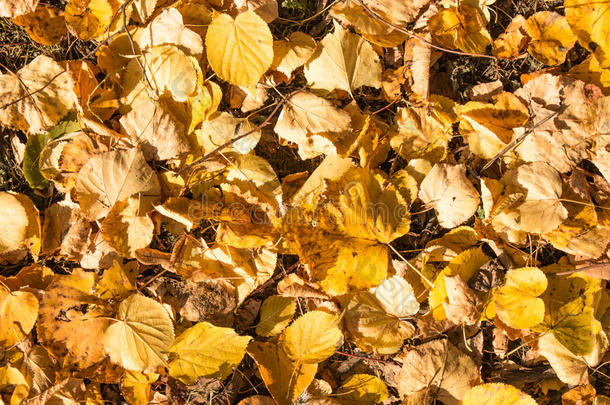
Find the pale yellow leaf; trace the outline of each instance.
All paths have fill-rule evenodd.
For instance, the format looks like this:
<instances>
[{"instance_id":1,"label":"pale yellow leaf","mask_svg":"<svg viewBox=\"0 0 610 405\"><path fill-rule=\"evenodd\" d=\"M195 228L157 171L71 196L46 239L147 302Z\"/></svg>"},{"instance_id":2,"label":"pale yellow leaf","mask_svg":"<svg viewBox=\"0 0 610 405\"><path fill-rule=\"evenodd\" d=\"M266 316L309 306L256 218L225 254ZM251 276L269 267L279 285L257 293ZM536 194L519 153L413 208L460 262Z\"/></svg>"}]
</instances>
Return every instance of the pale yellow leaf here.
<instances>
[{"instance_id":1,"label":"pale yellow leaf","mask_svg":"<svg viewBox=\"0 0 610 405\"><path fill-rule=\"evenodd\" d=\"M255 331L258 335L268 337L278 335L291 322L296 310L296 299L291 297L273 296L266 298L261 307L259 317L260 319Z\"/></svg>"},{"instance_id":2,"label":"pale yellow leaf","mask_svg":"<svg viewBox=\"0 0 610 405\"><path fill-rule=\"evenodd\" d=\"M200 322L183 332L169 349L171 361L168 366L170 375L189 385L195 383L198 377L217 378L221 380L227 377L241 361L245 354L248 344L252 338L248 336L240 336L231 328L217 327L207 322Z\"/></svg>"},{"instance_id":3,"label":"pale yellow leaf","mask_svg":"<svg viewBox=\"0 0 610 405\"><path fill-rule=\"evenodd\" d=\"M172 322L167 312L162 305L152 299L135 293L120 303L116 320L106 329L102 339L104 345L112 361L128 370L137 371L143 371L164 365L168 350L174 340L174 330Z\"/></svg>"}]
</instances>

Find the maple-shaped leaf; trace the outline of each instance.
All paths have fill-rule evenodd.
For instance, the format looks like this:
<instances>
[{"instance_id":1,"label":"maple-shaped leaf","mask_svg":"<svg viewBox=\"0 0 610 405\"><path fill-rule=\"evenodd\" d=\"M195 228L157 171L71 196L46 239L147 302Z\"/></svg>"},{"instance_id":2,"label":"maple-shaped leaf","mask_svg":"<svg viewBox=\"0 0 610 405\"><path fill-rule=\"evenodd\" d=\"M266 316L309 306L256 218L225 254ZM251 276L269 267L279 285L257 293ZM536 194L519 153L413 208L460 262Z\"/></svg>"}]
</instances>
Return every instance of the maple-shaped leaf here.
<instances>
[{"instance_id":1,"label":"maple-shaped leaf","mask_svg":"<svg viewBox=\"0 0 610 405\"><path fill-rule=\"evenodd\" d=\"M122 301L119 307L117 317L104 332L102 340L105 348L113 362L128 370L137 371L144 371L164 364L167 356L167 352L174 340L174 329L173 324L165 308L159 303L150 298L138 294L134 294Z\"/></svg>"},{"instance_id":2,"label":"maple-shaped leaf","mask_svg":"<svg viewBox=\"0 0 610 405\"><path fill-rule=\"evenodd\" d=\"M336 89L343 90L351 94L360 87L367 86L377 88L381 87L381 64L378 56L370 45L365 39L342 28L339 24L335 24L334 32L328 34L320 41L314 54L305 67L305 76L312 89L330 92Z\"/></svg>"},{"instance_id":3,"label":"maple-shaped leaf","mask_svg":"<svg viewBox=\"0 0 610 405\"><path fill-rule=\"evenodd\" d=\"M466 393L463 399L463 405L536 405L537 403L533 398L511 385L500 383L488 383L473 387Z\"/></svg>"},{"instance_id":4,"label":"maple-shaped leaf","mask_svg":"<svg viewBox=\"0 0 610 405\"><path fill-rule=\"evenodd\" d=\"M194 384L198 377L217 378L221 380L228 376L242 359L245 354L247 346L252 338L248 336L240 336L231 328L217 327L207 322L201 322L182 332L169 349L170 359L168 366L170 375L189 385Z\"/></svg>"},{"instance_id":5,"label":"maple-shaped leaf","mask_svg":"<svg viewBox=\"0 0 610 405\"><path fill-rule=\"evenodd\" d=\"M227 14L219 14L214 17L207 30L205 41L208 60L212 68L220 78L238 86L254 86L271 65L273 58L273 38L266 22L254 12L247 11L238 15L235 19Z\"/></svg>"}]
</instances>

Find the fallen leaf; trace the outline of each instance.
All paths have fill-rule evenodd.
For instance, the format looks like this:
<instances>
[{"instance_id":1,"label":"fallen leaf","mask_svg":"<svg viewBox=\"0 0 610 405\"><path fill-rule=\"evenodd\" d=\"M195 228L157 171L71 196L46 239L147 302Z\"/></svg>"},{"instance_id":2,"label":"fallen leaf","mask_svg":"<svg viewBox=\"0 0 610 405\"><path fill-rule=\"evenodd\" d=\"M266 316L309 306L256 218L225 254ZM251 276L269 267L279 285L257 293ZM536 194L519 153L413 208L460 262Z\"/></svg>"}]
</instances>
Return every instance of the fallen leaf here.
<instances>
[{"instance_id":1,"label":"fallen leaf","mask_svg":"<svg viewBox=\"0 0 610 405\"><path fill-rule=\"evenodd\" d=\"M428 22L428 26L432 35L433 39L443 46L471 53L484 53L488 45L491 45L491 36L485 27L486 23L483 16L478 8L469 5L461 1L459 7L453 7L441 9L437 14L432 16Z\"/></svg>"},{"instance_id":2,"label":"fallen leaf","mask_svg":"<svg viewBox=\"0 0 610 405\"><path fill-rule=\"evenodd\" d=\"M35 295L26 291L11 291L4 284L0 288L0 347L5 348L19 343L33 328L38 316L39 302Z\"/></svg>"},{"instance_id":3,"label":"fallen leaf","mask_svg":"<svg viewBox=\"0 0 610 405\"><path fill-rule=\"evenodd\" d=\"M251 10L238 15L235 19L226 14L219 14L213 18L208 28L205 40L208 60L212 68L220 78L238 86L254 86L271 65L273 58L273 38L266 22Z\"/></svg>"},{"instance_id":4,"label":"fallen leaf","mask_svg":"<svg viewBox=\"0 0 610 405\"><path fill-rule=\"evenodd\" d=\"M255 332L260 336L268 337L277 335L283 331L292 319L296 311L296 299L289 297L273 296L267 297L260 308L260 319Z\"/></svg>"},{"instance_id":5,"label":"fallen leaf","mask_svg":"<svg viewBox=\"0 0 610 405\"><path fill-rule=\"evenodd\" d=\"M379 378L372 375L364 374L355 374L348 377L336 391L333 395L335 396L338 403L343 404L363 404L380 403L386 400L389 396L387 388L383 381Z\"/></svg>"},{"instance_id":6,"label":"fallen leaf","mask_svg":"<svg viewBox=\"0 0 610 405\"><path fill-rule=\"evenodd\" d=\"M463 405L536 405L537 403L533 398L513 386L501 383L488 383L472 387L465 395L463 401Z\"/></svg>"},{"instance_id":7,"label":"fallen leaf","mask_svg":"<svg viewBox=\"0 0 610 405\"><path fill-rule=\"evenodd\" d=\"M115 150L92 157L80 170L76 179L74 190L82 211L86 217L92 220L100 219L108 214L116 202L125 200L133 196L139 198L139 212L143 214L151 210L160 193L160 185L155 173L147 164L141 151L137 149L129 150Z\"/></svg>"},{"instance_id":8,"label":"fallen leaf","mask_svg":"<svg viewBox=\"0 0 610 405\"><path fill-rule=\"evenodd\" d=\"M10 254L23 248L31 249L36 254L40 248L40 221L38 211L32 202L26 195L10 192L3 192L0 192L0 204L3 208L0 214L0 222L4 224L3 230L0 233L0 255L4 256Z\"/></svg>"},{"instance_id":9,"label":"fallen leaf","mask_svg":"<svg viewBox=\"0 0 610 405\"><path fill-rule=\"evenodd\" d=\"M511 327L518 329L525 329L530 328L540 323L544 319L545 309L544 301L539 297L546 290L548 282L546 277L542 271L537 268L529 267L509 270L506 275L506 284L494 291L494 297L496 312L501 321Z\"/></svg>"},{"instance_id":10,"label":"fallen leaf","mask_svg":"<svg viewBox=\"0 0 610 405\"><path fill-rule=\"evenodd\" d=\"M33 12L36 8L39 0L2 0L0 3L0 17L18 17L18 16Z\"/></svg>"},{"instance_id":11,"label":"fallen leaf","mask_svg":"<svg viewBox=\"0 0 610 405\"><path fill-rule=\"evenodd\" d=\"M217 327L207 322L201 322L184 331L175 341L169 349L170 359L168 366L169 372L172 377L177 378L186 384L193 385L198 377L218 378L222 380L232 373L234 368L240 363L245 354L247 346L252 338L248 336L239 336L233 329Z\"/></svg>"},{"instance_id":12,"label":"fallen leaf","mask_svg":"<svg viewBox=\"0 0 610 405\"><path fill-rule=\"evenodd\" d=\"M608 53L610 50L610 42L608 42L608 35L610 27L608 23L608 11L610 8L610 2L605 1L593 2L586 0L566 0L564 5L566 18L574 34L581 45L591 51L596 57L602 68L606 68L610 67L610 59Z\"/></svg>"},{"instance_id":13,"label":"fallen leaf","mask_svg":"<svg viewBox=\"0 0 610 405\"><path fill-rule=\"evenodd\" d=\"M122 16L118 12L121 3L117 0L71 0L66 4L65 15L66 23L71 30L81 39L87 41L99 37L108 31L111 24L116 24Z\"/></svg>"},{"instance_id":14,"label":"fallen leaf","mask_svg":"<svg viewBox=\"0 0 610 405\"><path fill-rule=\"evenodd\" d=\"M499 58L504 58L513 59L519 57L524 51L527 45L529 39L526 35L524 27L526 20L522 15L516 15L511 21L503 33L498 36L493 42L492 51L494 55Z\"/></svg>"},{"instance_id":15,"label":"fallen leaf","mask_svg":"<svg viewBox=\"0 0 610 405\"><path fill-rule=\"evenodd\" d=\"M33 40L43 45L54 45L60 42L63 37L67 34L67 30L65 20L62 11L55 7L41 4L32 12L15 17L11 20L17 25L23 27Z\"/></svg>"},{"instance_id":16,"label":"fallen leaf","mask_svg":"<svg viewBox=\"0 0 610 405\"><path fill-rule=\"evenodd\" d=\"M318 310L307 313L300 317L284 330L279 340L279 344L286 355L291 361L301 364L313 364L321 362L332 355L335 351L343 342L343 335L338 326L340 319L336 316L323 311Z\"/></svg>"},{"instance_id":17,"label":"fallen leaf","mask_svg":"<svg viewBox=\"0 0 610 405\"><path fill-rule=\"evenodd\" d=\"M446 228L452 228L463 223L473 216L479 204L480 199L478 193L466 175L466 168L461 165L452 165L443 163L439 163L434 166L421 183L418 196L425 204L429 204L435 208L438 220L440 225Z\"/></svg>"},{"instance_id":18,"label":"fallen leaf","mask_svg":"<svg viewBox=\"0 0 610 405\"><path fill-rule=\"evenodd\" d=\"M525 31L532 39L529 43L528 48L528 52L535 58L547 65L557 65L564 62L568 52L572 48L576 42L576 38L570 29L567 19L563 16L555 12L549 11L541 11L534 14L528 18L524 26Z\"/></svg>"},{"instance_id":19,"label":"fallen leaf","mask_svg":"<svg viewBox=\"0 0 610 405\"><path fill-rule=\"evenodd\" d=\"M381 88L381 76L382 72L380 60L370 44L361 37L344 29L340 25L335 24L334 32L328 34L319 42L315 52L305 67L305 77L313 90L322 90L330 92L336 89L343 90L352 95L354 91L363 86L367 86L377 88Z\"/></svg>"},{"instance_id":20,"label":"fallen leaf","mask_svg":"<svg viewBox=\"0 0 610 405\"><path fill-rule=\"evenodd\" d=\"M167 353L174 340L174 330L172 322L162 305L151 299L138 294L134 294L121 302L118 311L117 318L106 330L103 335L103 344L113 362L120 365L128 370L137 371L145 371L165 364Z\"/></svg>"}]
</instances>

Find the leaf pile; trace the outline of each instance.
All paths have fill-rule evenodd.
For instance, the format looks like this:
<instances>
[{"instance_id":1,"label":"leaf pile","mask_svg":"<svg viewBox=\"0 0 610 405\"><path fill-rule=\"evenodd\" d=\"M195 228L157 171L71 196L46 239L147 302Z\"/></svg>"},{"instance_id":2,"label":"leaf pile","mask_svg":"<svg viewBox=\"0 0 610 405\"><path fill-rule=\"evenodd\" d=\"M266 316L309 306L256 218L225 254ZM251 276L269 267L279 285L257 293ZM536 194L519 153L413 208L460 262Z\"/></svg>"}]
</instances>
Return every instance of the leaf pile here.
<instances>
[{"instance_id":1,"label":"leaf pile","mask_svg":"<svg viewBox=\"0 0 610 405\"><path fill-rule=\"evenodd\" d=\"M609 403L610 243L610 1L566 0L554 6L510 16L491 0L345 0L322 4L310 14L302 3L270 0L71 0L53 5L32 0L0 1L0 15L23 29L43 49L70 38L91 42L93 51L79 60L57 60L42 53L16 71L0 74L0 119L28 187L0 192L0 404L194 403L287 404L482 404ZM495 72L465 88L449 80L447 66L471 70L479 62ZM518 82L506 80L509 66L535 67L518 73Z\"/></svg>"}]
</instances>

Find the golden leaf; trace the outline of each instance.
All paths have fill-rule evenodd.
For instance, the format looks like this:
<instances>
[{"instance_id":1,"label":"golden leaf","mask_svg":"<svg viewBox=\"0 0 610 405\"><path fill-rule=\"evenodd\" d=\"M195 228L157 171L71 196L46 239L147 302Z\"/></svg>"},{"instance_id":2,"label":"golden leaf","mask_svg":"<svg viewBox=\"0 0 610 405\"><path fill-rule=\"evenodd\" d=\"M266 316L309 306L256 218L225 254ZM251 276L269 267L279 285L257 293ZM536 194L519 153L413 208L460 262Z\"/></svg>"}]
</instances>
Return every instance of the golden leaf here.
<instances>
[{"instance_id":1,"label":"golden leaf","mask_svg":"<svg viewBox=\"0 0 610 405\"><path fill-rule=\"evenodd\" d=\"M283 331L293 318L296 310L296 299L291 297L283 297L274 295L265 299L260 309L259 322L256 328L256 333L260 336L269 337L277 335Z\"/></svg>"},{"instance_id":2,"label":"golden leaf","mask_svg":"<svg viewBox=\"0 0 610 405\"><path fill-rule=\"evenodd\" d=\"M0 221L3 225L0 235L0 258L6 256L11 262L9 254L24 248L30 249L32 253L37 254L40 248L40 221L38 211L32 202L26 195L10 192L3 192L0 192L0 204L3 208L0 214ZM15 258L19 259L20 253Z\"/></svg>"},{"instance_id":3,"label":"golden leaf","mask_svg":"<svg viewBox=\"0 0 610 405\"><path fill-rule=\"evenodd\" d=\"M171 361L168 366L170 375L189 385L194 384L198 377L217 378L221 380L227 377L241 361L245 354L247 346L252 338L248 336L240 336L231 328L217 327L207 322L201 322L182 332L169 349Z\"/></svg>"},{"instance_id":4,"label":"golden leaf","mask_svg":"<svg viewBox=\"0 0 610 405\"><path fill-rule=\"evenodd\" d=\"M316 41L308 35L299 31L295 31L289 36L287 40L274 41L273 46L274 59L271 65L271 69L282 73L290 79L293 71L302 66L308 61L313 54L316 48Z\"/></svg>"},{"instance_id":5,"label":"golden leaf","mask_svg":"<svg viewBox=\"0 0 610 405\"><path fill-rule=\"evenodd\" d=\"M107 32L110 33L109 28L111 24L116 24L122 17L118 11L121 4L118 0L70 0L66 6L65 13L65 17L68 27L81 39L87 41L98 37Z\"/></svg>"},{"instance_id":6,"label":"golden leaf","mask_svg":"<svg viewBox=\"0 0 610 405\"><path fill-rule=\"evenodd\" d=\"M463 401L463 405L537 405L536 401L528 395L513 386L501 383L488 383L472 387L465 395Z\"/></svg>"},{"instance_id":7,"label":"golden leaf","mask_svg":"<svg viewBox=\"0 0 610 405\"><path fill-rule=\"evenodd\" d=\"M174 340L174 328L167 312L162 305L151 299L135 293L120 303L117 318L106 330L103 335L103 344L113 362L128 370L137 371L143 371L164 365L168 350Z\"/></svg>"},{"instance_id":8,"label":"golden leaf","mask_svg":"<svg viewBox=\"0 0 610 405\"><path fill-rule=\"evenodd\" d=\"M500 320L509 326L516 329L525 329L530 328L542 322L545 312L545 305L543 300L539 297L546 290L548 282L546 277L540 269L531 267L509 270L506 275L506 281L505 285L495 290L494 294L494 298L496 313Z\"/></svg>"},{"instance_id":9,"label":"golden leaf","mask_svg":"<svg viewBox=\"0 0 610 405\"><path fill-rule=\"evenodd\" d=\"M14 345L22 340L31 331L38 316L39 302L35 295L26 291L14 291L8 290L4 285L0 285L0 347L4 348Z\"/></svg>"},{"instance_id":10,"label":"golden leaf","mask_svg":"<svg viewBox=\"0 0 610 405\"><path fill-rule=\"evenodd\" d=\"M366 86L381 88L381 62L372 47L365 39L342 28L339 24L335 24L334 32L328 34L320 41L314 54L305 67L305 76L312 89L330 92L336 89L343 90L351 94L360 87Z\"/></svg>"},{"instance_id":11,"label":"golden leaf","mask_svg":"<svg viewBox=\"0 0 610 405\"><path fill-rule=\"evenodd\" d=\"M461 2L459 8L453 7L442 9L435 15L430 18L428 22L428 26L433 38L441 45L450 48L472 53L484 53L487 47L491 42L491 36L485 27L486 23L479 9Z\"/></svg>"},{"instance_id":12,"label":"golden leaf","mask_svg":"<svg viewBox=\"0 0 610 405\"><path fill-rule=\"evenodd\" d=\"M214 17L208 28L205 40L208 60L212 68L220 78L238 86L254 86L271 65L273 58L273 38L266 22L251 10L238 15L235 19L226 14L219 14Z\"/></svg>"},{"instance_id":13,"label":"golden leaf","mask_svg":"<svg viewBox=\"0 0 610 405\"><path fill-rule=\"evenodd\" d=\"M555 12L549 11L542 11L536 13L529 17L524 26L526 32L532 39L529 43L528 48L528 52L537 59L547 65L557 65L564 62L568 52L575 44L576 38L570 29L568 22L565 17Z\"/></svg>"},{"instance_id":14,"label":"golden leaf","mask_svg":"<svg viewBox=\"0 0 610 405\"><path fill-rule=\"evenodd\" d=\"M67 30L65 20L62 11L55 7L41 4L37 6L33 12L29 13L13 18L13 22L17 25L23 27L33 40L43 45L54 45L60 42L63 37L67 34Z\"/></svg>"},{"instance_id":15,"label":"golden leaf","mask_svg":"<svg viewBox=\"0 0 610 405\"><path fill-rule=\"evenodd\" d=\"M279 340L279 344L289 359L300 364L312 364L321 362L332 355L335 351L343 342L343 335L338 326L340 319L336 316L320 310L316 310L307 313L300 317L284 330Z\"/></svg>"},{"instance_id":16,"label":"golden leaf","mask_svg":"<svg viewBox=\"0 0 610 405\"><path fill-rule=\"evenodd\" d=\"M135 196L139 201L139 213L146 213L152 209L152 205L157 199L160 193L160 183L155 173L147 164L141 151L136 149L128 150L115 150L94 156L81 168L76 179L74 191L84 215L91 220L99 219L107 215L116 202L125 200L130 197Z\"/></svg>"},{"instance_id":17,"label":"golden leaf","mask_svg":"<svg viewBox=\"0 0 610 405\"><path fill-rule=\"evenodd\" d=\"M348 377L337 390L334 395L339 404L364 404L381 403L388 398L388 394L387 387L381 379L372 375L364 374L355 374Z\"/></svg>"},{"instance_id":18,"label":"golden leaf","mask_svg":"<svg viewBox=\"0 0 610 405\"><path fill-rule=\"evenodd\" d=\"M596 57L602 68L606 68L610 67L610 25L610 1L604 0L597 1L583 0L566 0L564 4L565 12L566 17L572 31L581 45L591 51Z\"/></svg>"}]
</instances>

